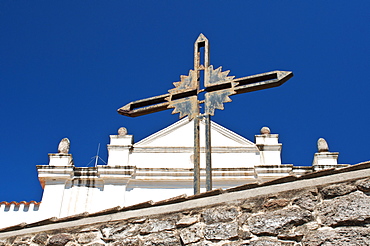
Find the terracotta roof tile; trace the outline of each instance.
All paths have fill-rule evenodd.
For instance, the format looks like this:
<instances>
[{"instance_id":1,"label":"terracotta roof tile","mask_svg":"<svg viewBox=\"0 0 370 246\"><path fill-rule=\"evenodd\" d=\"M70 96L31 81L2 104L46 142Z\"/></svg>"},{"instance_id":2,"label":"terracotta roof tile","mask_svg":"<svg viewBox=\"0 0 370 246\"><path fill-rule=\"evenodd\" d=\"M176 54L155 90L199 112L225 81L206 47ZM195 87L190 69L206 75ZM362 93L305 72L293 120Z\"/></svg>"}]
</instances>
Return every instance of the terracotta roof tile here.
<instances>
[{"instance_id":1,"label":"terracotta roof tile","mask_svg":"<svg viewBox=\"0 0 370 246\"><path fill-rule=\"evenodd\" d=\"M224 193L223 189L219 188L221 189L216 189L209 191L208 191L198 194L190 196L187 197L187 200L197 199L200 198L212 196L217 195Z\"/></svg>"},{"instance_id":2,"label":"terracotta roof tile","mask_svg":"<svg viewBox=\"0 0 370 246\"><path fill-rule=\"evenodd\" d=\"M52 217L50 218L49 218L39 221L32 223L27 224L26 228L27 227L31 227L44 225L49 224L55 222L59 221L58 220L58 218L56 217Z\"/></svg>"},{"instance_id":3,"label":"terracotta roof tile","mask_svg":"<svg viewBox=\"0 0 370 246\"><path fill-rule=\"evenodd\" d=\"M154 206L166 205L180 202L187 200L187 195L185 194L182 195L174 197L164 200L153 203L153 207Z\"/></svg>"},{"instance_id":4,"label":"terracotta roof tile","mask_svg":"<svg viewBox=\"0 0 370 246\"><path fill-rule=\"evenodd\" d=\"M120 211L134 210L144 208L150 207L154 204L152 200L144 202L138 204L130 205L132 206L123 207Z\"/></svg>"},{"instance_id":5,"label":"terracotta roof tile","mask_svg":"<svg viewBox=\"0 0 370 246\"><path fill-rule=\"evenodd\" d=\"M257 182L252 182L254 183L250 183L234 187L230 188L225 190L225 192L235 192L237 191L250 189L255 188L259 186L259 183Z\"/></svg>"},{"instance_id":6,"label":"terracotta roof tile","mask_svg":"<svg viewBox=\"0 0 370 246\"><path fill-rule=\"evenodd\" d=\"M63 217L58 219L57 222L61 222L75 220L86 217L87 217L91 215L87 212L82 212L84 213L81 213L74 215Z\"/></svg>"},{"instance_id":7,"label":"terracotta roof tile","mask_svg":"<svg viewBox=\"0 0 370 246\"><path fill-rule=\"evenodd\" d=\"M314 172L303 175L298 178L298 179L302 180L300 179L310 179L312 178L324 176L334 174L336 169L335 168L331 168L329 169L320 170L315 172Z\"/></svg>"},{"instance_id":8,"label":"terracotta roof tile","mask_svg":"<svg viewBox=\"0 0 370 246\"><path fill-rule=\"evenodd\" d=\"M4 232L17 230L22 229L27 226L27 223L23 223L25 222L15 225L3 228L0 229L1 232Z\"/></svg>"},{"instance_id":9,"label":"terracotta roof tile","mask_svg":"<svg viewBox=\"0 0 370 246\"><path fill-rule=\"evenodd\" d=\"M338 174L339 173L351 171L359 170L367 168L370 168L370 161L365 161L367 162L364 162L348 166L348 167L341 168L336 170Z\"/></svg>"},{"instance_id":10,"label":"terracotta roof tile","mask_svg":"<svg viewBox=\"0 0 370 246\"><path fill-rule=\"evenodd\" d=\"M295 175L290 175L288 176L287 176L271 180L264 182L259 185L260 187L265 186L273 185L277 184L290 182L295 181L298 179Z\"/></svg>"},{"instance_id":11,"label":"terracotta roof tile","mask_svg":"<svg viewBox=\"0 0 370 246\"><path fill-rule=\"evenodd\" d=\"M7 206L13 204L16 206L18 206L22 204L26 205L30 205L31 203L35 205L40 205L41 202L31 201L28 202L24 201L19 202L13 201L9 202L4 201L0 202L0 206L2 204L5 204Z\"/></svg>"},{"instance_id":12,"label":"terracotta roof tile","mask_svg":"<svg viewBox=\"0 0 370 246\"><path fill-rule=\"evenodd\" d=\"M92 213L87 213L86 217L87 216L89 217L93 216L96 216L109 214L114 213L121 210L123 208L119 206L117 206L112 208L111 208L96 212Z\"/></svg>"}]
</instances>

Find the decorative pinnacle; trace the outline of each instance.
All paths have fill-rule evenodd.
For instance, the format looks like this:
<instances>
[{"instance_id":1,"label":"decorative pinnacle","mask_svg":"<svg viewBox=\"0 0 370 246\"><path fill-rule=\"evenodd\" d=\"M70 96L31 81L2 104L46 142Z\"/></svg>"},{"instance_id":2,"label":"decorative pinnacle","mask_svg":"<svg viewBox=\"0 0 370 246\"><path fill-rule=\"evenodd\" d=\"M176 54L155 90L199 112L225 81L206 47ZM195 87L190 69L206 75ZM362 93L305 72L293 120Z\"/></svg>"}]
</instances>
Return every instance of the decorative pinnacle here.
<instances>
[{"instance_id":1,"label":"decorative pinnacle","mask_svg":"<svg viewBox=\"0 0 370 246\"><path fill-rule=\"evenodd\" d=\"M63 138L60 142L58 146L58 153L64 154L68 154L70 147L70 142L68 138Z\"/></svg>"},{"instance_id":2,"label":"decorative pinnacle","mask_svg":"<svg viewBox=\"0 0 370 246\"><path fill-rule=\"evenodd\" d=\"M270 130L269 127L265 127L267 126L263 127L262 127L260 131L262 135L263 134L266 135L266 134L270 134Z\"/></svg>"},{"instance_id":3,"label":"decorative pinnacle","mask_svg":"<svg viewBox=\"0 0 370 246\"><path fill-rule=\"evenodd\" d=\"M123 136L127 135L127 129L124 127L120 127L118 130L118 135Z\"/></svg>"},{"instance_id":4,"label":"decorative pinnacle","mask_svg":"<svg viewBox=\"0 0 370 246\"><path fill-rule=\"evenodd\" d=\"M327 141L323 138L319 138L317 142L318 153L319 152L329 152L329 149Z\"/></svg>"}]
</instances>

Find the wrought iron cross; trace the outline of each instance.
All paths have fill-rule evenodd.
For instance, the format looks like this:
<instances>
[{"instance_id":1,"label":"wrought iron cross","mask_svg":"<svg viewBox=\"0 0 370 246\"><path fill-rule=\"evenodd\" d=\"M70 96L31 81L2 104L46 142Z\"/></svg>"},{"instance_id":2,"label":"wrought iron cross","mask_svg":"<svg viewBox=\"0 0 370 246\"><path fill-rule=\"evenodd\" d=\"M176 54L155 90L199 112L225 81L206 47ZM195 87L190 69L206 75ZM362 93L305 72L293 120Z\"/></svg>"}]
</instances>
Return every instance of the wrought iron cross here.
<instances>
[{"instance_id":1,"label":"wrought iron cross","mask_svg":"<svg viewBox=\"0 0 370 246\"><path fill-rule=\"evenodd\" d=\"M206 191L212 190L211 140L211 123L210 116L214 114L215 109L224 109L223 103L231 102L230 96L279 86L291 78L294 74L289 71L274 71L245 77L234 79L235 76L228 76L230 70L222 72L222 67L215 69L209 63L209 40L201 33L194 44L194 70L190 70L188 75L182 75L180 81L174 83L175 88L168 90L169 93L132 102L118 109L118 113L126 116L135 117L165 110L170 108L174 108L172 114L179 113L181 118L188 116L188 120L194 120L194 194L200 193L200 151L199 122L203 117L205 120L205 130L206 176ZM200 71L204 70L204 89L200 89ZM204 57L203 64L201 64L201 48L204 48ZM204 113L200 113L200 104L204 103ZM199 93L204 93L204 100L199 100Z\"/></svg>"}]
</instances>

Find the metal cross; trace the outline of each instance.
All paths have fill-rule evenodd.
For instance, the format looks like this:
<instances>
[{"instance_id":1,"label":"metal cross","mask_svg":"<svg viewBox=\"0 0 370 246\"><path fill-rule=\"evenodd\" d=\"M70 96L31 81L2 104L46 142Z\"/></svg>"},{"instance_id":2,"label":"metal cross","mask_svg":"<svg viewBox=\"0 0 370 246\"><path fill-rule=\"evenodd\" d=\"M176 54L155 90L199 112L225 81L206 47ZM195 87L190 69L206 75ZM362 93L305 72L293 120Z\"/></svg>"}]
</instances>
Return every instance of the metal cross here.
<instances>
[{"instance_id":1,"label":"metal cross","mask_svg":"<svg viewBox=\"0 0 370 246\"><path fill-rule=\"evenodd\" d=\"M211 140L211 123L210 116L214 114L215 109L224 109L223 103L231 102L230 96L279 86L294 76L291 71L274 71L245 77L234 79L235 76L228 76L230 70L222 72L222 67L215 69L209 63L209 40L201 33L194 44L194 70L190 70L188 75L181 75L181 81L173 83L175 88L168 90L167 94L157 96L131 102L118 109L118 113L126 116L135 117L174 108L172 114L179 113L181 118L188 116L188 120L194 120L194 194L200 193L200 151L199 122L203 117L205 120L205 138L206 142L205 146L206 160L206 191L212 190ZM204 70L204 89L200 89L200 71ZM204 55L203 64L201 64L201 48L204 48ZM204 103L204 113L200 114L200 104ZM199 100L199 94L204 92L204 100Z\"/></svg>"}]
</instances>

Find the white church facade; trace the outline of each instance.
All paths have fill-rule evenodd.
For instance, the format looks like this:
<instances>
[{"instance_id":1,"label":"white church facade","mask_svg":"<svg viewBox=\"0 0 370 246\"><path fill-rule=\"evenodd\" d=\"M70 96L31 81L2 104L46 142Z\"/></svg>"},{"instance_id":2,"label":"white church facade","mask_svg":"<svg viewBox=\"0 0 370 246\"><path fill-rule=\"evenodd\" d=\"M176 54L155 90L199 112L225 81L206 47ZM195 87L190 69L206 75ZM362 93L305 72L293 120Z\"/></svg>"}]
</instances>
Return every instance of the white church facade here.
<instances>
[{"instance_id":1,"label":"white church facade","mask_svg":"<svg viewBox=\"0 0 370 246\"><path fill-rule=\"evenodd\" d=\"M41 202L0 202L0 228L23 223L30 223L54 217L60 218L86 212L92 213L115 207L125 207L151 200L158 201L184 194L188 196L193 195L193 122L185 118L161 130L134 144L133 135L128 135L124 128L120 129L118 135L111 135L108 146L108 160L107 165L98 165L94 167L78 167L74 166L72 155L66 151L49 155L49 165L37 165L39 180L44 190ZM224 189L244 184L267 181L291 175L299 176L315 171L330 168L341 168L349 165L337 163L338 153L329 151L325 140L319 139L318 151L314 156L312 166L295 166L291 164L282 164L281 159L282 144L278 140L278 134L271 134L267 127L261 128L261 134L256 136L253 142L212 121L211 127L212 145L212 155L213 189ZM204 146L201 145L201 192L205 192L205 161ZM204 136L204 122L200 123L201 136Z\"/></svg>"}]
</instances>

